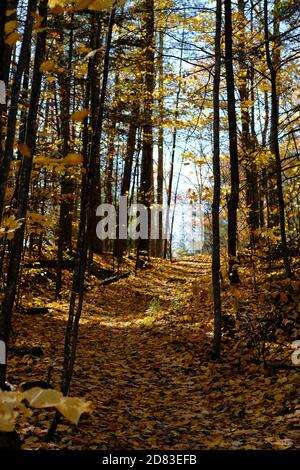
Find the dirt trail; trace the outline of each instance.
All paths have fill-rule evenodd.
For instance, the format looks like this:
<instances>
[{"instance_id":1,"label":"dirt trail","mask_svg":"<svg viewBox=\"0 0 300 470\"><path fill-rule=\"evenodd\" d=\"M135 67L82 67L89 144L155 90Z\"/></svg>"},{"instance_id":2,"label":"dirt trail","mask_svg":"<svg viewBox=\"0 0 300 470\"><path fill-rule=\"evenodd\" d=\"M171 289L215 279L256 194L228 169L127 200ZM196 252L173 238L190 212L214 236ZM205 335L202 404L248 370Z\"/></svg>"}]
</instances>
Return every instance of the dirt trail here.
<instances>
[{"instance_id":1,"label":"dirt trail","mask_svg":"<svg viewBox=\"0 0 300 470\"><path fill-rule=\"evenodd\" d=\"M80 349L78 357L85 356L86 382L82 389L87 395L93 386L96 390L97 407L92 418L95 428L94 444L97 448L122 449L182 448L193 438L191 428L193 417L197 420L198 413L202 407L202 397L198 397L198 412L194 405L192 412L189 405L192 391L196 392L194 377L198 375L188 341L189 336L194 342L199 339L198 331L193 325L191 309L199 295L193 288L192 280L204 286L209 266L206 261L202 263L179 262L171 266L157 262L154 269L144 271L137 277L132 276L129 280L121 281L96 294L95 301L96 309L89 319L89 327L81 329ZM81 427L90 431L90 424L87 420ZM82 368L80 366L73 380L80 376ZM85 346L89 341L89 351ZM74 385L74 394L78 391Z\"/></svg>"},{"instance_id":2,"label":"dirt trail","mask_svg":"<svg viewBox=\"0 0 300 470\"><path fill-rule=\"evenodd\" d=\"M196 260L183 260L172 264L159 261L153 263L152 267L106 287L99 287L96 280L88 287L80 331L79 347L71 392L72 396L84 396L95 404L93 414L82 419L77 429L64 422L59 426L56 443L46 444L41 442L52 414L48 412L37 412L24 432L25 448L120 449L242 449L269 448L274 425L279 439L290 437L287 422L278 415L281 403L276 404L266 389L270 382L258 365L251 370L241 368L235 357L216 363L211 360L212 312L209 291L209 258L202 257ZM45 356L41 358L23 358L23 363L11 362L11 376L17 382L46 374L51 355L61 359L67 302L49 302L52 313L37 319L32 330L32 320L25 316L18 323L16 338L24 338L25 332L31 330L31 343L43 345ZM61 362L57 360L53 386L59 387L59 370ZM41 334L45 340L41 344Z\"/></svg>"}]
</instances>

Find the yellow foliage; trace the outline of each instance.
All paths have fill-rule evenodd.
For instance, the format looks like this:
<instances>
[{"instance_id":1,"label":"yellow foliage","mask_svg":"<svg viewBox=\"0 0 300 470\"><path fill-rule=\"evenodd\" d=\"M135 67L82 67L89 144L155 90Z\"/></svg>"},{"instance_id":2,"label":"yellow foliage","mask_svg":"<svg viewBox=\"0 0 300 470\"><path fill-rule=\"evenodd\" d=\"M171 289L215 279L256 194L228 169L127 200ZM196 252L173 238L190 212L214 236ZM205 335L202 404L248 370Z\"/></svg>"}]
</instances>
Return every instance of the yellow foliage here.
<instances>
[{"instance_id":1,"label":"yellow foliage","mask_svg":"<svg viewBox=\"0 0 300 470\"><path fill-rule=\"evenodd\" d=\"M18 25L18 22L16 20L12 20L5 23L5 33L8 34L9 34L15 31Z\"/></svg>"},{"instance_id":2,"label":"yellow foliage","mask_svg":"<svg viewBox=\"0 0 300 470\"><path fill-rule=\"evenodd\" d=\"M48 158L44 156L38 156L34 158L33 163L34 165L38 165L42 167L54 167L59 165L60 163L61 162L57 159L53 158Z\"/></svg>"},{"instance_id":3,"label":"yellow foliage","mask_svg":"<svg viewBox=\"0 0 300 470\"><path fill-rule=\"evenodd\" d=\"M77 3L75 7L75 10L83 10L88 8L94 1L95 0L80 0L78 1L77 2Z\"/></svg>"},{"instance_id":4,"label":"yellow foliage","mask_svg":"<svg viewBox=\"0 0 300 470\"><path fill-rule=\"evenodd\" d=\"M49 0L48 3L49 7L52 9L58 6L59 7L63 7L66 2L64 1L66 0Z\"/></svg>"},{"instance_id":5,"label":"yellow foliage","mask_svg":"<svg viewBox=\"0 0 300 470\"><path fill-rule=\"evenodd\" d=\"M80 122L84 120L89 114L89 110L87 109L81 109L83 110L78 110L74 112L71 116L71 120L73 121Z\"/></svg>"},{"instance_id":6,"label":"yellow foliage","mask_svg":"<svg viewBox=\"0 0 300 470\"><path fill-rule=\"evenodd\" d=\"M43 19L44 18L40 15L34 12L33 14L32 12L32 16L35 20L35 22L33 26L33 30L39 30L40 27L42 23Z\"/></svg>"},{"instance_id":7,"label":"yellow foliage","mask_svg":"<svg viewBox=\"0 0 300 470\"><path fill-rule=\"evenodd\" d=\"M10 17L11 16L15 13L16 13L16 8L12 9L10 9L6 10L6 17Z\"/></svg>"},{"instance_id":8,"label":"yellow foliage","mask_svg":"<svg viewBox=\"0 0 300 470\"><path fill-rule=\"evenodd\" d=\"M28 233L43 233L45 230L49 225L49 219L48 217L41 214L40 213L28 212L27 215L27 229Z\"/></svg>"},{"instance_id":9,"label":"yellow foliage","mask_svg":"<svg viewBox=\"0 0 300 470\"><path fill-rule=\"evenodd\" d=\"M83 161L83 156L80 154L73 153L69 153L66 157L63 158L62 163L65 165L69 166L78 165L82 163Z\"/></svg>"},{"instance_id":10,"label":"yellow foliage","mask_svg":"<svg viewBox=\"0 0 300 470\"><path fill-rule=\"evenodd\" d=\"M28 411L25 407L24 402L29 404L30 407L35 408L45 408L54 407L72 423L77 425L82 413L87 413L91 412L91 403L79 398L64 397L62 393L58 391L50 389L45 390L37 387L24 392L0 392L0 431L9 432L14 431L16 419L19 413Z\"/></svg>"},{"instance_id":11,"label":"yellow foliage","mask_svg":"<svg viewBox=\"0 0 300 470\"><path fill-rule=\"evenodd\" d=\"M116 2L115 0L93 0L90 3L89 9L91 10L100 11L104 9L106 9L113 5L115 3L119 4L120 6L120 2ZM80 0L83 2L89 0ZM123 1L122 3L124 3ZM78 6L79 8L79 5Z\"/></svg>"},{"instance_id":12,"label":"yellow foliage","mask_svg":"<svg viewBox=\"0 0 300 470\"><path fill-rule=\"evenodd\" d=\"M23 143L19 143L18 145L18 149L21 154L26 157L31 157L31 151L27 144Z\"/></svg>"},{"instance_id":13,"label":"yellow foliage","mask_svg":"<svg viewBox=\"0 0 300 470\"><path fill-rule=\"evenodd\" d=\"M57 79L53 76L49 76L46 78L48 83L54 83L56 80Z\"/></svg>"},{"instance_id":14,"label":"yellow foliage","mask_svg":"<svg viewBox=\"0 0 300 470\"><path fill-rule=\"evenodd\" d=\"M11 47L13 47L17 41L21 39L22 35L16 32L13 32L6 37L5 42L7 44Z\"/></svg>"},{"instance_id":15,"label":"yellow foliage","mask_svg":"<svg viewBox=\"0 0 300 470\"><path fill-rule=\"evenodd\" d=\"M55 67L55 63L54 60L48 60L50 61L46 61L41 64L40 69L41 72L48 72L53 71Z\"/></svg>"},{"instance_id":16,"label":"yellow foliage","mask_svg":"<svg viewBox=\"0 0 300 470\"><path fill-rule=\"evenodd\" d=\"M3 225L0 229L0 238L4 237L6 234L7 239L9 240L13 239L16 230L20 227L21 223L21 221L16 219L14 215L12 215L3 220Z\"/></svg>"},{"instance_id":17,"label":"yellow foliage","mask_svg":"<svg viewBox=\"0 0 300 470\"><path fill-rule=\"evenodd\" d=\"M33 163L35 165L43 167L53 168L57 167L58 168L62 168L62 170L64 166L71 166L80 165L83 161L83 156L80 154L73 152L75 153L70 153L66 155L63 159L49 158L45 156L38 156L34 158Z\"/></svg>"},{"instance_id":18,"label":"yellow foliage","mask_svg":"<svg viewBox=\"0 0 300 470\"><path fill-rule=\"evenodd\" d=\"M118 3L114 1L116 0L77 0L74 8L76 12L77 11L88 9L99 11L103 9L109 8L111 6L115 3ZM67 2L66 0L49 0L49 7L52 9L59 7L59 8L63 8Z\"/></svg>"}]
</instances>

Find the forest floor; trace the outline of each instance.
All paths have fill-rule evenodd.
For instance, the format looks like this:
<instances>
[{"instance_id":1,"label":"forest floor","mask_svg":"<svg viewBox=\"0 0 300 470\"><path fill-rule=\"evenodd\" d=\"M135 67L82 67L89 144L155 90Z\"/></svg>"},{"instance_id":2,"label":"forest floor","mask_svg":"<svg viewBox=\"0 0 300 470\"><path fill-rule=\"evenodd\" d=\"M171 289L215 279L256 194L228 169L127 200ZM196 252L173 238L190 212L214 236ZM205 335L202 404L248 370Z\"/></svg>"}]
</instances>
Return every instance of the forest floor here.
<instances>
[{"instance_id":1,"label":"forest floor","mask_svg":"<svg viewBox=\"0 0 300 470\"><path fill-rule=\"evenodd\" d=\"M154 260L148 268L110 285L102 286L94 276L87 282L85 303L81 322L77 357L70 395L84 397L93 403L93 413L82 417L77 428L62 419L53 442L46 444L43 440L54 414L52 410L35 410L31 418L20 417L17 429L24 441L23 449L62 449L137 450L160 449L164 450L211 449L300 449L300 368L292 366L291 356L292 352L291 342L299 336L299 283L293 280L293 286L287 286L279 271L268 274L261 286L258 272L253 286L251 270L244 270L240 287L232 289L228 286L224 288L223 301L225 316L222 360L216 362L211 355L213 326L212 303L210 289L210 258L202 257L179 260L173 263ZM45 380L49 366L54 363L51 387L59 388L71 274L66 271L62 301L54 301L54 282L30 270L21 286L20 309L15 313L11 356L9 362L9 381L16 385L32 379ZM46 306L50 311L44 315L27 315L23 309L29 306ZM41 346L43 355L37 357L32 354L22 355L22 349L34 346ZM264 338L267 330L268 341Z\"/></svg>"}]
</instances>

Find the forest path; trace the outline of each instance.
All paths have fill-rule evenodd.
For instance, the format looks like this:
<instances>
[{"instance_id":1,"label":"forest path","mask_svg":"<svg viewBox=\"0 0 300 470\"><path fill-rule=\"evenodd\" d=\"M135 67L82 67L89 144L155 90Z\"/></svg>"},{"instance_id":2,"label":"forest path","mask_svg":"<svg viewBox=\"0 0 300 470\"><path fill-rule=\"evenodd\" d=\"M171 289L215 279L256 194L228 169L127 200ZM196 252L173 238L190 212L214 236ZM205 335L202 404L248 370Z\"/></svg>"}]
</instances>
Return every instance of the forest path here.
<instances>
[{"instance_id":1,"label":"forest path","mask_svg":"<svg viewBox=\"0 0 300 470\"><path fill-rule=\"evenodd\" d=\"M241 366L239 350L235 341L225 337L223 360L217 363L211 359L213 320L210 293L210 258L200 257L196 259L175 261L172 265L163 261L153 261L150 268L108 286L100 286L96 278L88 284L80 330L77 358L70 394L91 400L95 411L81 420L77 428L64 421L59 425L55 443L46 444L41 441L53 415L52 411L35 412L30 425L24 429L25 448L94 449L178 449L254 449L299 446L299 431L293 430L299 417L286 418L289 403L298 403L299 394L289 383L287 371L279 371L275 378L268 377L262 367L249 362ZM63 302L48 301L52 312L33 322L32 317L25 316L17 323L18 337L27 340L29 330L31 344L41 344L45 354L42 358L11 359L11 373L17 384L32 377L42 379L53 357L57 359L52 386L59 387L64 331L68 308L67 296ZM45 298L45 289L39 294ZM293 376L291 383L298 383ZM69 288L65 287L66 296Z\"/></svg>"},{"instance_id":2,"label":"forest path","mask_svg":"<svg viewBox=\"0 0 300 470\"><path fill-rule=\"evenodd\" d=\"M193 443L193 436L197 435L196 427L204 407L203 399L195 357L200 351L204 352L207 346L206 337L203 332L199 332L195 313L200 293L199 285L203 294L207 297L207 283L209 274L210 262L206 257L195 261L179 261L172 264L156 261L151 267L128 279L120 281L95 293L94 299L89 298L92 312L87 308L91 322L89 327L81 330L79 357L91 353L86 359L85 393L94 388L97 407L91 418L96 427L93 439L96 448L122 449L183 448ZM208 316L209 305L203 304L197 313ZM82 365L74 374L74 382L78 380L82 372ZM191 408L191 394L198 394L197 401ZM91 432L89 419L81 427ZM85 345L89 342L89 352ZM98 334L92 333L97 328Z\"/></svg>"}]
</instances>

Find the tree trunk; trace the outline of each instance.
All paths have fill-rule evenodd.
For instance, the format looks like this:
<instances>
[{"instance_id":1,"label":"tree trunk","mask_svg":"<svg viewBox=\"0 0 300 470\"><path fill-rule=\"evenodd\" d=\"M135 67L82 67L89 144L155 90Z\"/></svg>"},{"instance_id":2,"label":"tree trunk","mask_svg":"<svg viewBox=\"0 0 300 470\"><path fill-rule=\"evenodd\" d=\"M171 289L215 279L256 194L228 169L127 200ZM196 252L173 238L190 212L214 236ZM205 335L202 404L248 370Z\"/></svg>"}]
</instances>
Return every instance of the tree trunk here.
<instances>
[{"instance_id":1,"label":"tree trunk","mask_svg":"<svg viewBox=\"0 0 300 470\"><path fill-rule=\"evenodd\" d=\"M149 256L150 254L150 242L151 224L150 207L153 200L153 125L152 121L153 109L154 75L155 75L154 60L155 34L154 36L154 0L144 0L142 5L143 11L142 31L145 47L143 63L144 79L144 102L143 125L143 135L142 156L141 171L140 194L140 202L148 209L148 239L140 239L138 242L138 253Z\"/></svg>"},{"instance_id":2,"label":"tree trunk","mask_svg":"<svg viewBox=\"0 0 300 470\"><path fill-rule=\"evenodd\" d=\"M115 20L115 8L113 8L109 19L104 58L102 84L98 102L96 119L93 123L93 130L91 146L91 164L94 169L95 177L93 177L93 190L92 201L89 210L89 246L90 252L89 259L92 263L92 255L96 247L102 247L101 240L96 239L96 207L101 200L100 191L100 144L102 137L105 101L108 81L110 54L113 28ZM92 91L92 104L93 102L93 98L96 98L93 93L97 88Z\"/></svg>"},{"instance_id":3,"label":"tree trunk","mask_svg":"<svg viewBox=\"0 0 300 470\"><path fill-rule=\"evenodd\" d=\"M258 193L257 188L257 172L255 163L253 161L255 136L250 134L250 128L251 118L249 110L249 94L247 84L247 78L249 73L246 61L247 52L245 48L246 40L246 23L247 21L245 15L245 0L238 0L238 9L239 15L238 22L239 34L238 38L239 58L239 76L239 90L241 105L241 124L242 128L241 141L241 147L243 162L245 166L246 180L247 185L246 196L247 206L249 210L248 221L250 232L250 241L253 246L256 240L255 230L259 227Z\"/></svg>"},{"instance_id":4,"label":"tree trunk","mask_svg":"<svg viewBox=\"0 0 300 470\"><path fill-rule=\"evenodd\" d=\"M181 80L182 76L183 55L185 35L185 30L184 27L182 31L181 48L180 56L179 75L180 79L176 95L175 108L174 120L175 122L173 130L172 142L171 159L170 172L168 188L167 195L167 208L166 227L165 229L166 235L164 243L164 249L163 256L165 260L168 253L168 244L169 246L169 250L170 260L172 257L172 252L171 237L168 242L168 237L170 222L170 209L172 198L172 192L174 169L174 165L176 149L177 139L177 122L179 115L179 104L181 92L182 84Z\"/></svg>"},{"instance_id":5,"label":"tree trunk","mask_svg":"<svg viewBox=\"0 0 300 470\"><path fill-rule=\"evenodd\" d=\"M101 204L101 191L100 168L100 139L91 144L89 143L96 128L99 109L100 84L101 82L99 69L102 56L99 50L102 44L102 26L99 13L95 12L92 17L91 46L92 49L97 51L94 56L90 59L89 64L88 83L90 88L87 88L86 99L86 108L89 108L89 101L90 99L91 119L91 123L92 133L89 132L88 120L85 124L85 131L87 139L83 146L88 151L90 145L92 145L93 155L93 159L95 167L95 176L93 182L94 185L92 193L91 216L89 232L88 238L89 242L89 264L91 264L93 260L93 252L100 253L102 250L102 241L99 240L96 235L96 219L95 215L97 207Z\"/></svg>"},{"instance_id":6,"label":"tree trunk","mask_svg":"<svg viewBox=\"0 0 300 470\"><path fill-rule=\"evenodd\" d=\"M73 372L76 356L79 327L83 303L84 291L84 280L87 264L87 258L89 243L88 239L90 232L89 228L92 204L95 173L94 149L91 147L86 163L87 174L83 181L81 199L80 220L79 224L77 248L77 257L73 276L68 320L65 334L64 353L64 360L61 389L64 395L68 394ZM113 6L110 16L104 58L103 76L99 107L99 112L97 116L97 121L94 130L92 145L96 143L96 138L101 138L106 94L109 71L111 41L115 15L115 6ZM57 412L48 432L47 440L53 439L60 417Z\"/></svg>"},{"instance_id":7,"label":"tree trunk","mask_svg":"<svg viewBox=\"0 0 300 470\"><path fill-rule=\"evenodd\" d=\"M285 223L285 207L282 182L282 174L278 132L279 116L279 102L277 90L277 75L278 69L274 67L274 65L270 50L270 43L268 23L268 0L264 0L264 14L265 44L267 64L269 69L271 82L271 121L270 144L270 149L275 158L276 172L276 186L279 209L279 216L281 240L283 259L285 268L286 276L291 278L292 274L288 252Z\"/></svg>"},{"instance_id":8,"label":"tree trunk","mask_svg":"<svg viewBox=\"0 0 300 470\"><path fill-rule=\"evenodd\" d=\"M235 84L233 66L232 33L232 13L231 0L225 0L225 60L226 76L227 98L229 133L230 170L231 182L231 190L228 201L228 240L229 278L231 285L239 281L236 256L237 254L237 214L239 199L239 164L238 159L237 128L235 98Z\"/></svg>"},{"instance_id":9,"label":"tree trunk","mask_svg":"<svg viewBox=\"0 0 300 470\"><path fill-rule=\"evenodd\" d=\"M67 170L62 176L61 185L61 195L59 220L58 237L57 266L56 297L59 297L62 284L62 271L61 266L64 252L67 248L71 253L72 249L72 227L73 213L74 181ZM69 37L68 56L66 61L67 67L60 74L61 116L61 126L62 152L64 158L69 152L70 130L70 82L72 71L73 45L73 28L71 27ZM60 32L62 43L64 43L63 25L60 23ZM65 61L63 55L61 66L63 67ZM73 24L73 16L72 14L70 25Z\"/></svg>"},{"instance_id":10,"label":"tree trunk","mask_svg":"<svg viewBox=\"0 0 300 470\"><path fill-rule=\"evenodd\" d=\"M0 80L5 88L6 90L5 73L5 65L4 61L5 45L5 24L7 4L7 0L2 0L0 4ZM3 177L3 173L6 169L6 165L4 165L3 160L3 142L2 144L3 136L3 126L4 128L3 118L5 107L4 103L0 104L0 162L1 166L0 177L0 226L1 224L1 219L2 209L6 185L7 175L4 181L2 181Z\"/></svg>"},{"instance_id":11,"label":"tree trunk","mask_svg":"<svg viewBox=\"0 0 300 470\"><path fill-rule=\"evenodd\" d=\"M29 0L27 11L27 15L23 37L18 63L11 88L11 95L7 126L7 133L3 158L1 161L0 184L0 221L1 223L4 207L4 201L9 171L10 163L13 157L13 150L15 139L17 118L20 93L22 76L26 67L28 59L28 51L30 48L32 34L33 18L32 13L36 12L37 0Z\"/></svg>"},{"instance_id":12,"label":"tree trunk","mask_svg":"<svg viewBox=\"0 0 300 470\"><path fill-rule=\"evenodd\" d=\"M136 94L133 98L133 102L131 115L127 139L127 142L125 158L123 175L120 196L129 196L130 187L132 175L132 171L133 161L134 156L136 147L136 138L138 126L139 116L139 111L140 105ZM114 245L114 256L118 259L119 263L122 261L123 253L126 248L127 240L123 238L120 238L120 222L118 217L117 226L117 238Z\"/></svg>"},{"instance_id":13,"label":"tree trunk","mask_svg":"<svg viewBox=\"0 0 300 470\"><path fill-rule=\"evenodd\" d=\"M40 67L44 60L46 47L47 4L49 0L43 0L40 2L39 13L43 19L41 25L42 30L37 36L37 40L31 87L31 94L27 122L27 130L25 143L30 150L31 154L30 156L23 157L20 173L20 180L17 203L17 219L24 219L26 216L33 155L35 151L36 143L37 119L41 87L42 75ZM6 288L4 296L0 318L0 339L7 344L9 338L11 323L11 319L20 269L20 265L24 242L25 223L23 222L20 228L16 231L14 239L12 241L12 245L8 270ZM6 367L1 365L0 374L0 387L4 386L6 374Z\"/></svg>"},{"instance_id":14,"label":"tree trunk","mask_svg":"<svg viewBox=\"0 0 300 470\"><path fill-rule=\"evenodd\" d=\"M212 228L213 236L212 259L212 277L214 308L214 333L213 350L215 357L219 358L221 350L221 330L222 322L221 301L220 278L220 234L219 219L220 197L221 182L220 173L220 97L219 99L220 83L221 53L221 35L222 13L222 0L217 0L216 15L215 50L215 69L213 87L213 105L214 109L213 132L213 165L214 187L212 211Z\"/></svg>"},{"instance_id":15,"label":"tree trunk","mask_svg":"<svg viewBox=\"0 0 300 470\"><path fill-rule=\"evenodd\" d=\"M158 67L158 71L159 77L158 81L159 87L158 112L159 118L158 141L158 154L157 177L157 202L158 206L163 207L163 171L164 149L164 130L163 126L164 116L164 99L163 95L164 79L163 53L164 49L164 34L162 28L159 32L159 44ZM158 239L156 243L156 257L163 257L163 220L162 213L160 210L159 215Z\"/></svg>"}]
</instances>

